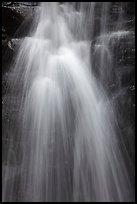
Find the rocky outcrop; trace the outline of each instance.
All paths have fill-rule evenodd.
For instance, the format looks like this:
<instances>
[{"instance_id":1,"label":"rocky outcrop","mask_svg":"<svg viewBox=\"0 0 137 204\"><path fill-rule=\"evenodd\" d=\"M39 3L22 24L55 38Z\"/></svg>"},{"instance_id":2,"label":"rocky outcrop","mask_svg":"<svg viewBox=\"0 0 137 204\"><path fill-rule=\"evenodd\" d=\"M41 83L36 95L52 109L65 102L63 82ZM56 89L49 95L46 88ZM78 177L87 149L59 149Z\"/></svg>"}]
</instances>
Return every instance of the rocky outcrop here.
<instances>
[{"instance_id":1,"label":"rocky outcrop","mask_svg":"<svg viewBox=\"0 0 137 204\"><path fill-rule=\"evenodd\" d=\"M13 58L15 55L16 49L19 45L20 41L20 39L28 35L31 25L33 21L34 15L35 5L37 4L31 2L31 4L23 2L2 2L2 75L4 75L9 71ZM4 83L5 85L5 81L4 79Z\"/></svg>"}]
</instances>

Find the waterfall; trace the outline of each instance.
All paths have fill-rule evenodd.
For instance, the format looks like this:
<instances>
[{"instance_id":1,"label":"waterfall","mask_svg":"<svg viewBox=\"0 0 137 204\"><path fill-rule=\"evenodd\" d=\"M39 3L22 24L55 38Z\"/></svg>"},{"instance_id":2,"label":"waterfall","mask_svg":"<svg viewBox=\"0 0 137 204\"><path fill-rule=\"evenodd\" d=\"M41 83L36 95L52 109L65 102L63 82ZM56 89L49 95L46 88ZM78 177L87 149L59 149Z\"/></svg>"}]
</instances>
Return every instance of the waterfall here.
<instances>
[{"instance_id":1,"label":"waterfall","mask_svg":"<svg viewBox=\"0 0 137 204\"><path fill-rule=\"evenodd\" d=\"M126 35L128 31L115 30L113 31L107 29L108 13L110 6L108 2L103 3L100 9L101 13L100 29L96 38L95 8L101 4L93 2L78 3L74 2L70 3L44 2L36 9L33 25L34 30L29 37L25 37L22 41L14 65L11 70L11 96L15 97L14 103L10 104L16 106L17 112L15 116L16 120L14 136L10 135L11 139L16 139L17 142L13 152L12 142L8 145L7 159L6 163L3 167L3 193L2 191L3 202L7 201L10 202L16 201L21 202L117 202L124 202L133 201L133 190L124 156L121 150L117 133L116 117L112 101L111 102L107 88L114 80L111 49L112 38ZM14 165L17 155L20 155L20 165ZM8 125L13 127L13 123ZM116 24L115 28L119 29Z\"/></svg>"}]
</instances>

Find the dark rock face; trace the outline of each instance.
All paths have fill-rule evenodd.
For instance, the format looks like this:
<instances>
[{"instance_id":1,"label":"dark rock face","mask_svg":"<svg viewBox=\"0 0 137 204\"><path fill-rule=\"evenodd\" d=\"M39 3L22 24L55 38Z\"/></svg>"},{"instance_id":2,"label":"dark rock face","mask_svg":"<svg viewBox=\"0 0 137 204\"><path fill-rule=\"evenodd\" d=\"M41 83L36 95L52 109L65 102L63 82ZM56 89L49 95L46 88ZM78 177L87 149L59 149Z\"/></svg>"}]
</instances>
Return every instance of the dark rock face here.
<instances>
[{"instance_id":1,"label":"dark rock face","mask_svg":"<svg viewBox=\"0 0 137 204\"><path fill-rule=\"evenodd\" d=\"M11 64L14 59L17 49L18 48L20 43L20 39L28 35L29 34L31 25L33 21L34 15L35 6L36 6L35 2L31 2L31 4L28 2L18 2L2 2L2 75L5 75L10 70ZM5 79L3 83L5 84ZM2 86L5 87L5 85ZM3 93L5 92L4 90Z\"/></svg>"},{"instance_id":2,"label":"dark rock face","mask_svg":"<svg viewBox=\"0 0 137 204\"><path fill-rule=\"evenodd\" d=\"M17 12L18 11L14 8L6 7L2 7L2 25L3 25L5 29L8 34L8 36L13 36L14 34L17 30L23 21L24 19L21 13Z\"/></svg>"},{"instance_id":3,"label":"dark rock face","mask_svg":"<svg viewBox=\"0 0 137 204\"><path fill-rule=\"evenodd\" d=\"M105 24L105 29L110 32L116 29L119 30L135 30L135 3L133 2L109 2L109 5L107 1L106 4L106 8L105 8L108 13ZM103 6L99 3L96 3L95 8L95 22L94 35L95 37L99 35L101 31L101 17L103 22L104 21L105 21L104 13L102 7Z\"/></svg>"},{"instance_id":4,"label":"dark rock face","mask_svg":"<svg viewBox=\"0 0 137 204\"><path fill-rule=\"evenodd\" d=\"M15 37L26 37L24 36L28 35L29 30L32 23L33 22L34 14L35 7L33 6L26 5L22 6L20 4L18 5L14 4L11 6L3 6L2 9L2 25L5 30L7 34L10 38Z\"/></svg>"}]
</instances>

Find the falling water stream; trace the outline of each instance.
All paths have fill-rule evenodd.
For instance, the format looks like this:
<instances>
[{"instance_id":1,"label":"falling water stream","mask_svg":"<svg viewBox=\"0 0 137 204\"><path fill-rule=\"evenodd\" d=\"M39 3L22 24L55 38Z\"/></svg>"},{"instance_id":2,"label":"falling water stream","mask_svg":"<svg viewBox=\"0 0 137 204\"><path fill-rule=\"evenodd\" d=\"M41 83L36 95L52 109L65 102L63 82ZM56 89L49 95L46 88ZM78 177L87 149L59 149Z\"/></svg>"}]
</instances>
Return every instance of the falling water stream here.
<instances>
[{"instance_id":1,"label":"falling water stream","mask_svg":"<svg viewBox=\"0 0 137 204\"><path fill-rule=\"evenodd\" d=\"M34 21L32 35L23 39L15 62L14 67L11 71L11 90L12 95L16 95L15 105L18 110L16 116L17 121L15 131L17 143L15 149L16 155L21 153L20 160L20 164L13 167L10 164L12 153L12 142L9 146L7 156L7 165L3 166L3 193L2 191L3 202L8 201L31 202L94 202L133 201L133 191L126 164L118 142L118 138L115 125L116 118L113 110L113 106L105 89L105 84L110 82L112 74L111 65L112 61L108 46L112 35L117 36L126 35L128 31L111 32L111 34L105 30L105 24L107 19L107 15L102 19L100 35L94 43L94 59L96 58L97 69L99 70L99 77L94 73L93 68L94 63L90 53L91 51L91 44L90 40L93 40L94 34L92 27L94 23L94 12L95 2L91 3L87 2L79 4L79 8L76 9L75 2L62 4L55 2L42 3L37 9ZM110 8L107 1L102 8L102 13ZM89 23L89 15L91 19Z\"/></svg>"}]
</instances>

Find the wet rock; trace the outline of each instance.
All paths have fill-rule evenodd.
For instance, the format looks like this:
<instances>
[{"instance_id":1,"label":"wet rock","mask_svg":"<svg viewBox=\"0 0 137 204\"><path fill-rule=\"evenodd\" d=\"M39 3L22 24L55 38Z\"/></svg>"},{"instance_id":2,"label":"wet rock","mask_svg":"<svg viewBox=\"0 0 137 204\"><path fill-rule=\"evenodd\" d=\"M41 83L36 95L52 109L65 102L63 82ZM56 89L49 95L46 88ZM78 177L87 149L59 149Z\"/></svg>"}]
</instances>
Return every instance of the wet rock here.
<instances>
[{"instance_id":1,"label":"wet rock","mask_svg":"<svg viewBox=\"0 0 137 204\"><path fill-rule=\"evenodd\" d=\"M15 52L17 51L20 46L23 39L17 38L13 38L12 40L11 38L12 47Z\"/></svg>"},{"instance_id":2,"label":"wet rock","mask_svg":"<svg viewBox=\"0 0 137 204\"><path fill-rule=\"evenodd\" d=\"M15 56L18 49L20 45L21 41L21 39L13 39L9 38L6 32L6 30L5 32L3 28L2 35L2 75L6 75L4 74L9 71L12 63L13 61L14 56Z\"/></svg>"},{"instance_id":3,"label":"wet rock","mask_svg":"<svg viewBox=\"0 0 137 204\"><path fill-rule=\"evenodd\" d=\"M34 14L35 6L23 5L23 6L19 4L11 4L7 6L3 5L2 8L2 25L6 31L8 36L11 38L14 36L15 37L24 37L29 32L30 26L33 20Z\"/></svg>"},{"instance_id":4,"label":"wet rock","mask_svg":"<svg viewBox=\"0 0 137 204\"><path fill-rule=\"evenodd\" d=\"M22 15L14 9L9 7L2 7L2 24L7 33L9 37L13 36L23 21L24 19Z\"/></svg>"},{"instance_id":5,"label":"wet rock","mask_svg":"<svg viewBox=\"0 0 137 204\"><path fill-rule=\"evenodd\" d=\"M2 73L3 75L7 72L9 71L13 58L19 46L20 42L20 38L26 37L29 33L34 17L35 4L36 6L35 2L30 2L32 3L26 2L3 2L2 5Z\"/></svg>"},{"instance_id":6,"label":"wet rock","mask_svg":"<svg viewBox=\"0 0 137 204\"><path fill-rule=\"evenodd\" d=\"M120 90L119 93L116 94L116 96L113 96L113 102L115 109L117 121L117 123L119 127L121 132L119 136L120 138L121 143L122 145L124 140L125 148L129 150L128 151L129 155L127 156L130 157L130 161L132 162L132 168L134 165L134 159L135 155L134 150L134 143L135 137L134 139L135 125L135 108L134 103L135 105L135 99L134 86L129 86Z\"/></svg>"},{"instance_id":7,"label":"wet rock","mask_svg":"<svg viewBox=\"0 0 137 204\"><path fill-rule=\"evenodd\" d=\"M121 36L115 43L114 52L114 56L115 62L114 62L116 66L120 66L127 65L134 66L135 64L135 33L133 32L128 32L130 33L124 36Z\"/></svg>"},{"instance_id":8,"label":"wet rock","mask_svg":"<svg viewBox=\"0 0 137 204\"><path fill-rule=\"evenodd\" d=\"M8 86L9 88L8 81L8 73L4 74L6 75L3 75L2 80L2 96L6 94L7 92ZM3 97L2 99L2 104L3 102Z\"/></svg>"},{"instance_id":9,"label":"wet rock","mask_svg":"<svg viewBox=\"0 0 137 204\"><path fill-rule=\"evenodd\" d=\"M3 75L8 71L9 71L11 64L12 58L13 60L14 50L12 49L11 42L12 41L8 41L8 43L4 46L2 46L2 75Z\"/></svg>"},{"instance_id":10,"label":"wet rock","mask_svg":"<svg viewBox=\"0 0 137 204\"><path fill-rule=\"evenodd\" d=\"M95 75L104 85L104 82L107 86L105 89L109 86L112 86L112 84L116 84L120 87L124 87L128 86L132 84L133 86L135 79L134 80L135 70L134 68L135 64L135 33L132 31L120 31L115 32L111 32L108 34L103 35L98 37L92 42L91 49L91 57L92 65L93 65L92 69ZM106 42L103 45L102 42Z\"/></svg>"}]
</instances>

